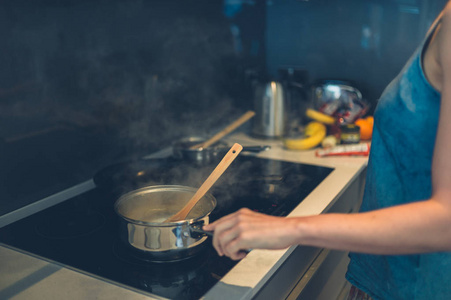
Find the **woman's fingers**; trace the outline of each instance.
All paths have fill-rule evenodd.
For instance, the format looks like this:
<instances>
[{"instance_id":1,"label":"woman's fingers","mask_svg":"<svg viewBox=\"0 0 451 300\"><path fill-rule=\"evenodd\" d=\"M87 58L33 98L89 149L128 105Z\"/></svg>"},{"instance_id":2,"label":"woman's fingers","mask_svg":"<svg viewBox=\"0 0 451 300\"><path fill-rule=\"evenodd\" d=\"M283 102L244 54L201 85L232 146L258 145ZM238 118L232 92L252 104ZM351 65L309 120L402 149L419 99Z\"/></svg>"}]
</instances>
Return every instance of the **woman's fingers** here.
<instances>
[{"instance_id":1,"label":"woman's fingers","mask_svg":"<svg viewBox=\"0 0 451 300\"><path fill-rule=\"evenodd\" d=\"M242 250L247 249L245 244L246 242L243 238L243 230L246 226L245 222L237 216L233 220L233 225L224 230L220 231L217 236L219 246L221 247L221 251L226 255L230 257L235 257L236 253Z\"/></svg>"},{"instance_id":2,"label":"woman's fingers","mask_svg":"<svg viewBox=\"0 0 451 300\"><path fill-rule=\"evenodd\" d=\"M233 255L230 249L230 244L239 239L242 232L242 227L246 227L246 212L239 212L228 218L220 222L217 226L215 230L215 235L216 243L215 243L222 253L230 257Z\"/></svg>"},{"instance_id":3,"label":"woman's fingers","mask_svg":"<svg viewBox=\"0 0 451 300\"><path fill-rule=\"evenodd\" d=\"M235 225L236 220L235 215L238 213L234 213L220 219L213 223L205 226L204 227L205 230L214 230L213 243L213 245L216 250L220 256L224 255L225 253L223 248L223 244L222 240L224 235L224 232L226 232Z\"/></svg>"},{"instance_id":4,"label":"woman's fingers","mask_svg":"<svg viewBox=\"0 0 451 300\"><path fill-rule=\"evenodd\" d=\"M246 256L246 252L242 251L242 250L251 248L244 243L248 242L241 238L245 228L250 228L255 219L256 216L260 215L248 209L242 209L234 213L224 217L211 224L204 226L204 230L214 230L213 245L219 255L225 255L230 257L233 259L240 259Z\"/></svg>"},{"instance_id":5,"label":"woman's fingers","mask_svg":"<svg viewBox=\"0 0 451 300\"><path fill-rule=\"evenodd\" d=\"M228 252L229 253L228 257L229 257L233 260L239 260L245 257L248 253L248 251L246 251L240 247L238 246L234 246L238 243L232 242L234 243L229 244L229 248L230 248Z\"/></svg>"},{"instance_id":6,"label":"woman's fingers","mask_svg":"<svg viewBox=\"0 0 451 300\"><path fill-rule=\"evenodd\" d=\"M220 256L225 255L235 260L242 259L247 254L244 250L256 248L274 249L278 249L290 244L293 238L287 237L287 233L286 229L290 228L288 220L284 218L265 215L265 214L254 212L248 209L243 209L226 216L210 224L203 227L205 230L214 231L213 241L213 245Z\"/></svg>"},{"instance_id":7,"label":"woman's fingers","mask_svg":"<svg viewBox=\"0 0 451 300\"><path fill-rule=\"evenodd\" d=\"M238 260L243 258L247 255L248 251L247 251L250 247L246 246L247 243L252 241L249 241L242 237L244 236L242 234L237 234L235 239L231 240L230 242L225 244L223 247L225 254L229 257L234 260Z\"/></svg>"}]
</instances>

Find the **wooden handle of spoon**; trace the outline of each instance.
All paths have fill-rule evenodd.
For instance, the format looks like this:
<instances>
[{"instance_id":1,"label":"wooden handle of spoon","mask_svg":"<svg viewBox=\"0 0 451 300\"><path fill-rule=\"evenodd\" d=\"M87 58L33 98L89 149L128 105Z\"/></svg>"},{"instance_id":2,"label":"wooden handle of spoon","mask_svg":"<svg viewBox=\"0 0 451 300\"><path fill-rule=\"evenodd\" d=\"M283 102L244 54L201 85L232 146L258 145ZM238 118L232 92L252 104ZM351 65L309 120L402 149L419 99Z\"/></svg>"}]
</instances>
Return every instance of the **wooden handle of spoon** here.
<instances>
[{"instance_id":1,"label":"wooden handle of spoon","mask_svg":"<svg viewBox=\"0 0 451 300\"><path fill-rule=\"evenodd\" d=\"M190 149L206 148L210 146L215 143L228 134L246 122L255 115L255 111L248 111L239 118L225 128L209 139L207 141L191 146Z\"/></svg>"},{"instance_id":2,"label":"wooden handle of spoon","mask_svg":"<svg viewBox=\"0 0 451 300\"><path fill-rule=\"evenodd\" d=\"M185 206L177 213L165 220L164 223L168 222L172 222L186 219L187 216L191 210L196 204L214 184L229 166L238 155L241 151L243 147L239 144L235 143L219 163L213 171L197 191Z\"/></svg>"}]
</instances>

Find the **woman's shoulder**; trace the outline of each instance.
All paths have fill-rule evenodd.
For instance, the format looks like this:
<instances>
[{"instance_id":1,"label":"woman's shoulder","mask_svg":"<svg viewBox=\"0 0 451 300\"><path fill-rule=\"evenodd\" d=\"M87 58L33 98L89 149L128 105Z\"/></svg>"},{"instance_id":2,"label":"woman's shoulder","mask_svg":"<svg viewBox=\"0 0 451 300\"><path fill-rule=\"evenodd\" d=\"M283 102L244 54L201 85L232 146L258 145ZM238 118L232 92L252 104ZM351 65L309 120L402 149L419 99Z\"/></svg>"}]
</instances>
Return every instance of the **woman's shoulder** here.
<instances>
[{"instance_id":1,"label":"woman's shoulder","mask_svg":"<svg viewBox=\"0 0 451 300\"><path fill-rule=\"evenodd\" d=\"M443 63L447 62L451 63L451 0L445 7L442 14L441 19L441 27L437 37L438 41L439 60Z\"/></svg>"},{"instance_id":2,"label":"woman's shoulder","mask_svg":"<svg viewBox=\"0 0 451 300\"><path fill-rule=\"evenodd\" d=\"M428 80L437 90L441 92L443 88L445 76L449 77L450 76L444 73L449 72L451 65L451 1L449 1L437 19L433 26L432 26L428 35L431 35L431 39L424 54L423 62L424 71Z\"/></svg>"}]
</instances>

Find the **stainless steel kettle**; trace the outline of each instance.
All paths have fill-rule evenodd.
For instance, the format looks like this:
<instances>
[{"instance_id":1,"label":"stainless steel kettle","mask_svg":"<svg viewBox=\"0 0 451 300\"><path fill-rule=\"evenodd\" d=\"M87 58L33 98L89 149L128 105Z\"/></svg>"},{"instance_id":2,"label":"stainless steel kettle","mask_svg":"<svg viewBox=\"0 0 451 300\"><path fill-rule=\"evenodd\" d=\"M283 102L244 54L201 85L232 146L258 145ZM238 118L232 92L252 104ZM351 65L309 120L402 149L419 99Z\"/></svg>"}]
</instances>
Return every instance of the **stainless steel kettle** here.
<instances>
[{"instance_id":1,"label":"stainless steel kettle","mask_svg":"<svg viewBox=\"0 0 451 300\"><path fill-rule=\"evenodd\" d=\"M253 120L252 134L258 137L273 138L277 138L283 136L285 132L287 119L286 108L286 97L283 86L280 82L272 81L257 87L255 91L254 107L255 113Z\"/></svg>"}]
</instances>

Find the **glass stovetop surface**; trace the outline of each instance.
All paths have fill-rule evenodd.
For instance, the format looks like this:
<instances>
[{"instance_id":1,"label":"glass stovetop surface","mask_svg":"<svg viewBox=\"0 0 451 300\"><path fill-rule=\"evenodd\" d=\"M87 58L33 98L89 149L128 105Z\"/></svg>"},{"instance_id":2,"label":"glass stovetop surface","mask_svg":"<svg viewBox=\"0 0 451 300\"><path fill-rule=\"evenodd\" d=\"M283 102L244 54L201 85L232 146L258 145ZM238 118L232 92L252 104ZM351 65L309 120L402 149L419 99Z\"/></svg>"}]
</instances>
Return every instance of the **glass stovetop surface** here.
<instances>
[{"instance_id":1,"label":"glass stovetop surface","mask_svg":"<svg viewBox=\"0 0 451 300\"><path fill-rule=\"evenodd\" d=\"M120 163L106 168L95 174L94 179L97 187L80 195L34 214L0 229L0 242L76 269L146 292L172 299L198 299L217 283L237 262L218 256L211 245L211 238L204 242L205 248L199 253L182 261L158 263L151 262L147 258L130 251L118 238L118 218L113 209L114 203L121 194L143 186L162 184L175 184L199 187L217 164L200 165L169 159L151 159ZM239 156L209 191L219 202L210 216L211 222L240 208L245 207L271 215L286 216L333 170L329 168L247 156Z\"/></svg>"}]
</instances>

